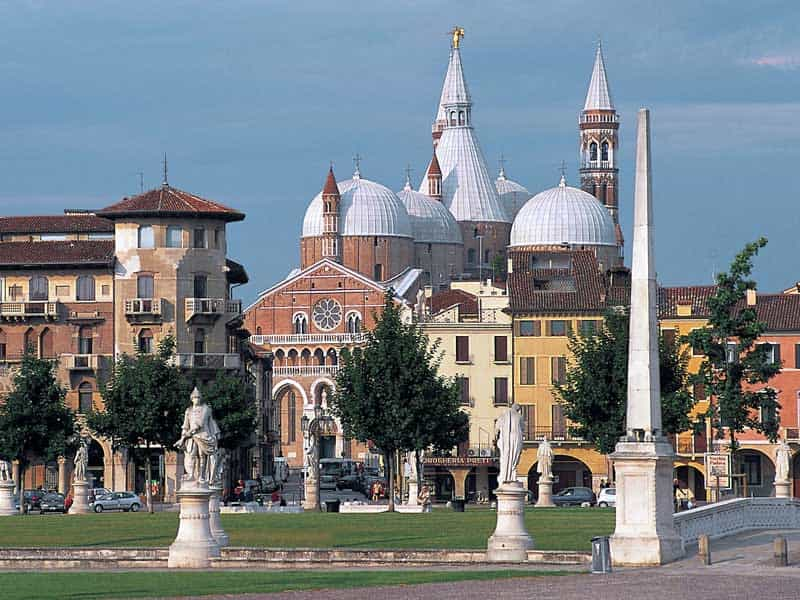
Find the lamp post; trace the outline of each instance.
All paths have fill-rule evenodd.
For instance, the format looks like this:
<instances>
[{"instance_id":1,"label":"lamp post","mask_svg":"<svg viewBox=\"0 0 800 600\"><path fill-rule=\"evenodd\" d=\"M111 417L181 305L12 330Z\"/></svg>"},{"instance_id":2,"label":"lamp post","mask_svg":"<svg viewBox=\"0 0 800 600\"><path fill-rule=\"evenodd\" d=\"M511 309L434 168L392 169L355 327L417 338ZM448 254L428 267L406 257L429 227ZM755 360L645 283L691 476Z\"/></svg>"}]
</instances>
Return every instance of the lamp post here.
<instances>
[{"instance_id":1,"label":"lamp post","mask_svg":"<svg viewBox=\"0 0 800 600\"><path fill-rule=\"evenodd\" d=\"M301 428L306 438L307 443L306 462L305 493L304 510L321 511L321 503L319 463L320 453L319 448L320 438L322 434L330 431L333 419L324 413L323 407L319 404L315 404L313 420L306 415L301 417Z\"/></svg>"}]
</instances>

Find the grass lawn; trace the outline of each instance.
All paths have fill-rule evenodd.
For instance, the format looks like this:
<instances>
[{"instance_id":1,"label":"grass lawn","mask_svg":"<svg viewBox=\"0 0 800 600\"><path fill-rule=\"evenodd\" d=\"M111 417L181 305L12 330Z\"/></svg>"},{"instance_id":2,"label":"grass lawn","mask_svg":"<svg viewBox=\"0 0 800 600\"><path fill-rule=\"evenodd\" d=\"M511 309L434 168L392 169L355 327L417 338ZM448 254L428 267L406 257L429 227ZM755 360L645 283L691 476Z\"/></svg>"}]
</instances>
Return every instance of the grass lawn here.
<instances>
[{"instance_id":1,"label":"grass lawn","mask_svg":"<svg viewBox=\"0 0 800 600\"><path fill-rule=\"evenodd\" d=\"M196 595L258 593L273 593L290 591L414 584L571 574L566 572L499 571L374 571L263 571L175 572L156 571L134 572L102 572L6 573L2 575L4 600L26 600L35 599L82 600L117 598L170 597Z\"/></svg>"},{"instance_id":2,"label":"grass lawn","mask_svg":"<svg viewBox=\"0 0 800 600\"><path fill-rule=\"evenodd\" d=\"M417 549L437 548L446 549L484 549L495 525L495 511L482 508L468 508L464 514L438 508L429 514L354 514L320 513L286 514L222 514L222 522L233 546L296 548L301 547L330 548ZM174 540L178 522L178 513L105 513L76 516L60 515L7 517L0 519L0 547L97 546L167 546ZM525 517L528 530L534 538L536 549L590 551L590 537L610 534L615 526L613 509L584 508L528 509Z\"/></svg>"}]
</instances>

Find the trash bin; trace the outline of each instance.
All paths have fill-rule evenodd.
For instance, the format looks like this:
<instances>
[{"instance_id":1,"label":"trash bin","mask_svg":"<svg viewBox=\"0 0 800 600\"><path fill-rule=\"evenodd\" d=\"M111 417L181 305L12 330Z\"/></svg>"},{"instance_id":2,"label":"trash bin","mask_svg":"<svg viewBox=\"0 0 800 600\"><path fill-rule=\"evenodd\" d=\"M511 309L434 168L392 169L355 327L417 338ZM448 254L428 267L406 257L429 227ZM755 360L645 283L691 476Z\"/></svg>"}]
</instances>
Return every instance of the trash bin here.
<instances>
[{"instance_id":1,"label":"trash bin","mask_svg":"<svg viewBox=\"0 0 800 600\"><path fill-rule=\"evenodd\" d=\"M336 499L337 500L331 500L325 501L326 508L326 512L336 512L336 513L340 512L340 500Z\"/></svg>"},{"instance_id":2,"label":"trash bin","mask_svg":"<svg viewBox=\"0 0 800 600\"><path fill-rule=\"evenodd\" d=\"M609 537L605 536L600 536L591 538L592 550L592 573L609 573L612 571L611 564Z\"/></svg>"},{"instance_id":3,"label":"trash bin","mask_svg":"<svg viewBox=\"0 0 800 600\"><path fill-rule=\"evenodd\" d=\"M453 499L451 502L452 509L456 512L465 512L465 499Z\"/></svg>"}]
</instances>

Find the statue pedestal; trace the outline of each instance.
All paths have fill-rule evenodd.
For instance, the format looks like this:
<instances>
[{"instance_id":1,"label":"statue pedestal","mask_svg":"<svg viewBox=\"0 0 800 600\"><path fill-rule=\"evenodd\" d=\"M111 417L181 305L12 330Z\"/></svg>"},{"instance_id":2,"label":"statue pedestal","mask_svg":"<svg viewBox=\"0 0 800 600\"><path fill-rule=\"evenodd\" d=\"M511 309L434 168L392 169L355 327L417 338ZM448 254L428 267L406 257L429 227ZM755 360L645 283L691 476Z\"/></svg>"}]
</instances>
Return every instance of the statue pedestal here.
<instances>
[{"instance_id":1,"label":"statue pedestal","mask_svg":"<svg viewBox=\"0 0 800 600\"><path fill-rule=\"evenodd\" d=\"M321 511L320 496L320 492L318 484L318 480L309 478L307 477L305 481L305 499L303 505L304 510L309 511Z\"/></svg>"},{"instance_id":2,"label":"statue pedestal","mask_svg":"<svg viewBox=\"0 0 800 600\"><path fill-rule=\"evenodd\" d=\"M91 509L89 505L89 495L88 491L89 485L88 481L84 480L82 481L73 481L73 503L69 510L69 514L87 514L91 512Z\"/></svg>"},{"instance_id":3,"label":"statue pedestal","mask_svg":"<svg viewBox=\"0 0 800 600\"><path fill-rule=\"evenodd\" d=\"M168 568L195 568L200 569L209 567L211 559L220 555L220 548L212 533L210 525L209 501L214 492L207 487L192 485L193 482L184 482L184 486L176 494L180 507L180 518L178 532L175 540L169 548Z\"/></svg>"},{"instance_id":4,"label":"statue pedestal","mask_svg":"<svg viewBox=\"0 0 800 600\"><path fill-rule=\"evenodd\" d=\"M527 551L534 547L533 539L526 530L524 520L524 510L527 491L520 482L505 482L494 491L497 498L497 520L496 529L488 541L487 561L496 562L519 562L527 560Z\"/></svg>"},{"instance_id":5,"label":"statue pedestal","mask_svg":"<svg viewBox=\"0 0 800 600\"><path fill-rule=\"evenodd\" d=\"M555 507L555 505L552 500L552 494L553 480L552 476L544 478L540 478L538 484L538 498L535 506L538 508Z\"/></svg>"},{"instance_id":6,"label":"statue pedestal","mask_svg":"<svg viewBox=\"0 0 800 600\"><path fill-rule=\"evenodd\" d=\"M775 481L775 498L792 498L791 489L791 483L788 479L784 481Z\"/></svg>"},{"instance_id":7,"label":"statue pedestal","mask_svg":"<svg viewBox=\"0 0 800 600\"><path fill-rule=\"evenodd\" d=\"M410 479L408 485L408 497L407 506L416 506L419 504L418 497L419 492L418 487L418 483L416 480Z\"/></svg>"},{"instance_id":8,"label":"statue pedestal","mask_svg":"<svg viewBox=\"0 0 800 600\"><path fill-rule=\"evenodd\" d=\"M210 489L212 493L209 499L209 521L211 533L213 537L216 541L219 547L229 546L229 536L224 530L221 524L220 513L220 506L222 490L222 486L211 486Z\"/></svg>"},{"instance_id":9,"label":"statue pedestal","mask_svg":"<svg viewBox=\"0 0 800 600\"><path fill-rule=\"evenodd\" d=\"M8 480L9 481L0 481L0 516L12 516L20 513L15 506L15 499L14 495L15 485L14 481Z\"/></svg>"},{"instance_id":10,"label":"statue pedestal","mask_svg":"<svg viewBox=\"0 0 800 600\"><path fill-rule=\"evenodd\" d=\"M664 438L650 442L620 441L611 457L614 462L617 495L616 500L616 527L610 543L613 566L656 566L676 560L684 555L683 543L674 526L673 465L674 454L671 445Z\"/></svg>"}]
</instances>

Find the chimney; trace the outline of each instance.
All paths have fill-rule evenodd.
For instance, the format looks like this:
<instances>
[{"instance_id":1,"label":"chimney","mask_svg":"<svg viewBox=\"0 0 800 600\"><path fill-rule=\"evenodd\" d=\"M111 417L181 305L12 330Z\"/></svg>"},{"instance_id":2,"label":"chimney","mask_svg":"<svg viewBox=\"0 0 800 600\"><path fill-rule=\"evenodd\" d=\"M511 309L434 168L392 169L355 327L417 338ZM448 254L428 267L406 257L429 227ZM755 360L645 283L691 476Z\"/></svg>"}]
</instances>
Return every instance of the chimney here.
<instances>
[{"instance_id":1,"label":"chimney","mask_svg":"<svg viewBox=\"0 0 800 600\"><path fill-rule=\"evenodd\" d=\"M755 289L746 289L746 300L747 306L755 306L757 302L757 294Z\"/></svg>"}]
</instances>

